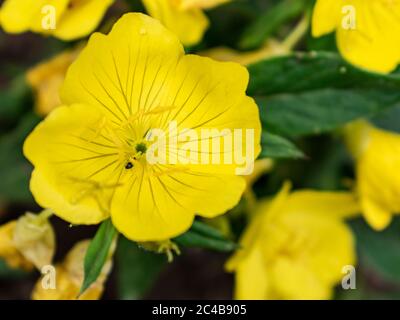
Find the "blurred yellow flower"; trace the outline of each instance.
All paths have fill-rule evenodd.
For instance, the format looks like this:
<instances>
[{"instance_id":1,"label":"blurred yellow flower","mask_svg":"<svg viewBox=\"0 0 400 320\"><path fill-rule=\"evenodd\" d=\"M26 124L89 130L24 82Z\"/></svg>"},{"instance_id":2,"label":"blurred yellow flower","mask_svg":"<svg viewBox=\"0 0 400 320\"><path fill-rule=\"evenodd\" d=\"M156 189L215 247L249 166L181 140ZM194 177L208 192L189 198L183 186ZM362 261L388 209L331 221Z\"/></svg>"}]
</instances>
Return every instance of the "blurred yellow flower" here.
<instances>
[{"instance_id":1,"label":"blurred yellow flower","mask_svg":"<svg viewBox=\"0 0 400 320\"><path fill-rule=\"evenodd\" d=\"M24 257L18 250L15 246L13 242L13 233L16 225L16 221L12 221L8 223L0 226L0 258L4 259L8 266L12 268L20 268L29 271L33 269L33 264Z\"/></svg>"},{"instance_id":2,"label":"blurred yellow flower","mask_svg":"<svg viewBox=\"0 0 400 320\"><path fill-rule=\"evenodd\" d=\"M400 135L376 128L364 120L349 124L346 128L346 138L348 146L356 161L356 188L360 201L363 214L368 223L376 230L381 230L389 225L394 214L400 214L400 177L398 173L400 165Z\"/></svg>"},{"instance_id":3,"label":"blurred yellow flower","mask_svg":"<svg viewBox=\"0 0 400 320\"><path fill-rule=\"evenodd\" d=\"M27 81L34 91L35 95L35 110L38 114L43 116L46 115L56 107L61 105L61 101L59 97L59 92L67 71L69 67L79 54L80 50L76 49L77 50L66 51L59 54L47 61L43 62L29 70L26 75Z\"/></svg>"},{"instance_id":4,"label":"blurred yellow flower","mask_svg":"<svg viewBox=\"0 0 400 320\"><path fill-rule=\"evenodd\" d=\"M228 61L235 62L239 63L243 65L249 65L258 61L276 56L283 55L289 53L289 49L285 46L278 42L274 40L269 40L266 44L259 49L252 51L242 52L234 50L230 48L224 47L219 47L213 48L200 52L199 55L206 56L219 61Z\"/></svg>"},{"instance_id":5,"label":"blurred yellow flower","mask_svg":"<svg viewBox=\"0 0 400 320\"><path fill-rule=\"evenodd\" d=\"M91 240L83 240L76 244L70 251L65 258L63 262L55 267L55 288L49 288L43 285L43 278L39 279L34 288L32 294L32 299L35 300L96 300L100 298L104 290L104 284L112 268L112 253L109 257L102 269L101 273L97 279L83 294L78 297L84 277L84 257ZM113 246L110 251L114 251L115 246Z\"/></svg>"},{"instance_id":6,"label":"blurred yellow flower","mask_svg":"<svg viewBox=\"0 0 400 320\"><path fill-rule=\"evenodd\" d=\"M50 2L47 0L5 0L0 9L0 24L5 31L9 33L22 33L28 31L52 35L63 40L72 40L87 36L97 27L107 10L114 0L54 0Z\"/></svg>"},{"instance_id":7,"label":"blurred yellow flower","mask_svg":"<svg viewBox=\"0 0 400 320\"><path fill-rule=\"evenodd\" d=\"M34 265L39 270L45 265L51 264L55 250L55 237L53 229L47 218L51 213L45 209L41 214L26 213L17 220L8 223L0 227L0 257L4 258L6 262L10 267L31 270Z\"/></svg>"},{"instance_id":8,"label":"blurred yellow flower","mask_svg":"<svg viewBox=\"0 0 400 320\"><path fill-rule=\"evenodd\" d=\"M160 21L170 30L176 34L184 45L194 45L201 41L204 33L208 27L209 23L207 16L203 13L202 9L209 9L214 7L223 3L229 2L231 0L142 0L149 14Z\"/></svg>"},{"instance_id":9,"label":"blurred yellow flower","mask_svg":"<svg viewBox=\"0 0 400 320\"><path fill-rule=\"evenodd\" d=\"M253 161L260 151L261 126L256 103L244 93L248 83L248 71L238 64L217 62L207 58L184 54L183 48L174 34L165 29L158 21L142 14L125 14L116 24L108 36L96 33L69 70L61 92L61 101L68 105L56 108L28 137L24 146L24 154L34 165L30 188L37 202L43 206L53 209L58 216L74 224L95 224L111 216L114 226L129 239L139 241L151 241L164 240L182 233L191 226L195 213L205 217L213 217L223 213L237 204L245 188L245 178L236 174L236 166L231 164L182 164L153 164L147 161L146 153L153 143L148 135L152 129L162 129L168 140L181 135L167 129L173 121L179 130L186 132L188 128L198 131L208 127L217 130L247 129L254 130L254 142L248 143L254 150ZM224 150L221 143L219 154L232 155L234 150ZM168 149L169 155L181 150L180 145ZM210 144L212 139L220 136L211 136L202 140L202 144ZM197 156L202 152L195 149ZM187 159L180 151L180 157Z\"/></svg>"},{"instance_id":10,"label":"blurred yellow flower","mask_svg":"<svg viewBox=\"0 0 400 320\"><path fill-rule=\"evenodd\" d=\"M344 57L350 62L357 66L374 71L386 73L394 70L400 62L400 2L389 0L318 0L315 7L312 22L312 30L313 36L318 37L336 30L336 36L338 48Z\"/></svg>"},{"instance_id":11,"label":"blurred yellow flower","mask_svg":"<svg viewBox=\"0 0 400 320\"><path fill-rule=\"evenodd\" d=\"M253 220L241 239L241 247L226 264L226 269L236 274L235 299L327 299L331 297L333 288L343 276L342 271L343 265L355 265L355 251L353 237L349 227L343 222L344 218L355 215L359 210L358 204L351 193L343 192L328 192L307 190L290 193L290 186L287 182L278 195L271 201L261 201Z\"/></svg>"}]
</instances>

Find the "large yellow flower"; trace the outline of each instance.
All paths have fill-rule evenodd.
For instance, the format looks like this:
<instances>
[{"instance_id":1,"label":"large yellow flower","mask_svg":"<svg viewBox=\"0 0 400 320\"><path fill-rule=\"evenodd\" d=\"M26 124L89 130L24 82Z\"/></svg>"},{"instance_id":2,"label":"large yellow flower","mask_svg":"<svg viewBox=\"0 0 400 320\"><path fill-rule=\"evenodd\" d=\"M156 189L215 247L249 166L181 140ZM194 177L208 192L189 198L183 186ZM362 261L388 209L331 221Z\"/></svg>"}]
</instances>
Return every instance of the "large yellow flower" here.
<instances>
[{"instance_id":1,"label":"large yellow flower","mask_svg":"<svg viewBox=\"0 0 400 320\"><path fill-rule=\"evenodd\" d=\"M271 201L262 201L259 206L254 219L246 231L241 241L242 248L229 260L226 266L228 271L234 271L236 280L235 291L235 298L240 299L327 299L331 297L333 288L343 276L342 269L345 265L355 265L355 251L353 238L350 230L343 221L345 217L353 215L359 211L358 205L352 194L344 192L326 192L306 190L289 193L290 185L286 184L280 193Z\"/></svg>"},{"instance_id":2,"label":"large yellow flower","mask_svg":"<svg viewBox=\"0 0 400 320\"><path fill-rule=\"evenodd\" d=\"M142 0L149 14L155 18L160 20L167 28L176 33L184 45L193 45L197 43L202 39L203 35L209 24L207 16L203 13L202 9L208 9L229 1L231 0Z\"/></svg>"},{"instance_id":3,"label":"large yellow flower","mask_svg":"<svg viewBox=\"0 0 400 320\"><path fill-rule=\"evenodd\" d=\"M0 10L0 23L4 30L9 33L20 33L30 31L52 35L63 40L71 40L87 36L97 27L108 8L115 0L54 0L50 1L46 0L5 0Z\"/></svg>"},{"instance_id":4,"label":"large yellow flower","mask_svg":"<svg viewBox=\"0 0 400 320\"><path fill-rule=\"evenodd\" d=\"M384 72L389 72L394 70L400 62L400 2L395 0L318 0L315 7L313 17L313 35L317 37L332 32L336 30L336 35L338 47L343 56L352 63L356 65L373 71Z\"/></svg>"},{"instance_id":5,"label":"large yellow flower","mask_svg":"<svg viewBox=\"0 0 400 320\"><path fill-rule=\"evenodd\" d=\"M347 126L346 131L346 136L348 145L356 161L356 188L361 204L363 214L368 223L376 230L381 230L389 225L394 214L400 214L400 177L399 173L400 163L400 135L398 134L379 129L364 121L358 121Z\"/></svg>"},{"instance_id":6,"label":"large yellow flower","mask_svg":"<svg viewBox=\"0 0 400 320\"><path fill-rule=\"evenodd\" d=\"M205 217L213 217L224 212L237 204L245 187L244 177L238 176L235 164L184 163L188 158L184 149L185 140L196 144L195 156L232 155L235 148L225 148L226 144L221 144L216 151L200 150L201 146L211 144L212 140L221 138L221 133L202 139L192 139L184 136L189 130L199 132L206 128L219 130L244 129L254 130L254 141L246 144L254 149L253 161L260 151L260 124L257 107L253 100L245 95L248 79L248 71L238 64L217 62L207 58L184 54L183 49L176 36L167 30L156 20L144 14L125 14L115 25L109 35L93 34L87 46L69 70L61 92L61 101L67 105L55 109L28 137L24 146L24 154L35 166L31 181L31 190L38 203L47 208L52 208L57 215L73 224L96 224L110 216L117 229L130 239L140 241L162 240L178 235L189 228L196 213ZM147 155L156 142L152 142L153 128L168 129L171 123L175 123L178 129L166 132L168 140L176 138L180 141L175 147L168 147L168 155L179 155L179 163L149 163Z\"/></svg>"}]
</instances>

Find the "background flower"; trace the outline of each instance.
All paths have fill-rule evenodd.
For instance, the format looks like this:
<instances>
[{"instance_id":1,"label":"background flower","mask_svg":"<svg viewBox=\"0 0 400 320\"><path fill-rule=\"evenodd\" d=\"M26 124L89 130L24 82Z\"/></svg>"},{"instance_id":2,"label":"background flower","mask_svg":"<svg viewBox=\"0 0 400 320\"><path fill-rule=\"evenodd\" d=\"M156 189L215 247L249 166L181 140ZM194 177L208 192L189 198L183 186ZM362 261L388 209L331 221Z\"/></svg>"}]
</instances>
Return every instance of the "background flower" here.
<instances>
[{"instance_id":1,"label":"background flower","mask_svg":"<svg viewBox=\"0 0 400 320\"><path fill-rule=\"evenodd\" d=\"M400 31L400 19L398 15L400 11L400 4L396 1L389 1L373 0L369 1L349 0L342 1L330 0L318 0L313 15L313 35L316 37L335 31L338 47L343 56L352 63L356 65L373 71L384 72L391 72L396 68L400 61L400 52L398 46Z\"/></svg>"},{"instance_id":2,"label":"background flower","mask_svg":"<svg viewBox=\"0 0 400 320\"><path fill-rule=\"evenodd\" d=\"M333 293L333 288L343 277L342 270L343 266L355 264L355 255L353 237L350 230L343 222L343 218L353 216L360 210L353 195L349 193L302 190L289 194L289 186L287 183L280 192L272 201L264 200L259 203L254 219L245 232L241 241L242 248L227 262L226 269L235 272L235 298L240 299L329 299Z\"/></svg>"}]
</instances>

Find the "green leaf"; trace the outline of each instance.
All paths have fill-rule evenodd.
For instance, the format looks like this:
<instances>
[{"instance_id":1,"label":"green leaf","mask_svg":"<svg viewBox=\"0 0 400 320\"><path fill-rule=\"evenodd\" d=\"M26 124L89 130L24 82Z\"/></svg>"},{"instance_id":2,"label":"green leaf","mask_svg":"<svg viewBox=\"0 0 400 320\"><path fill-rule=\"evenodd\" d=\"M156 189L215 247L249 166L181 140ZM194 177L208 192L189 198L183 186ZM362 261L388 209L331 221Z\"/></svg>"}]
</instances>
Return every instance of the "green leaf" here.
<instances>
[{"instance_id":1,"label":"green leaf","mask_svg":"<svg viewBox=\"0 0 400 320\"><path fill-rule=\"evenodd\" d=\"M89 288L91 284L95 282L100 274L104 265L105 264L110 253L110 248L112 243L114 239L117 234L117 231L113 225L110 218L102 223L97 231L95 236L92 240L87 250L84 261L84 278L82 286L80 290L81 295L85 290Z\"/></svg>"},{"instance_id":2,"label":"green leaf","mask_svg":"<svg viewBox=\"0 0 400 320\"><path fill-rule=\"evenodd\" d=\"M15 78L10 82L6 88L0 89L0 130L3 131L5 127L9 127L10 123L14 123L22 114L26 110L32 105L31 90L25 80L25 75L20 75Z\"/></svg>"},{"instance_id":3,"label":"green leaf","mask_svg":"<svg viewBox=\"0 0 400 320\"><path fill-rule=\"evenodd\" d=\"M6 135L0 137L0 191L0 200L13 201L34 202L29 190L29 180L32 168L28 161L24 157L22 153L22 146L25 139L29 133L39 121L39 117L31 113L24 116L16 128Z\"/></svg>"},{"instance_id":4,"label":"green leaf","mask_svg":"<svg viewBox=\"0 0 400 320\"><path fill-rule=\"evenodd\" d=\"M262 14L250 25L245 30L240 40L239 45L240 48L245 50L254 49L261 46L282 24L299 16L304 10L309 1L306 0L282 0L275 6L267 10Z\"/></svg>"},{"instance_id":5,"label":"green leaf","mask_svg":"<svg viewBox=\"0 0 400 320\"><path fill-rule=\"evenodd\" d=\"M292 142L280 136L271 133L263 132L262 135L262 151L259 158L271 158L275 159L284 158L288 158L297 159L304 158L305 156L302 151L297 148Z\"/></svg>"},{"instance_id":6,"label":"green leaf","mask_svg":"<svg viewBox=\"0 0 400 320\"><path fill-rule=\"evenodd\" d=\"M116 255L117 279L119 298L124 299L138 299L143 298L145 294L149 291L167 262L166 256L147 251L139 248L137 244L121 236L119 239Z\"/></svg>"},{"instance_id":7,"label":"green leaf","mask_svg":"<svg viewBox=\"0 0 400 320\"><path fill-rule=\"evenodd\" d=\"M373 231L362 219L354 220L351 225L355 233L357 246L359 252L358 256L361 264L368 270L374 271L386 281L400 283L400 220L397 216L388 228L380 232Z\"/></svg>"},{"instance_id":8,"label":"green leaf","mask_svg":"<svg viewBox=\"0 0 400 320\"><path fill-rule=\"evenodd\" d=\"M321 133L331 131L350 121L363 117L372 116L384 110L400 105L400 76L395 74L387 75L374 73L359 69L347 63L335 53L319 52L308 54L297 54L265 60L249 66L250 78L248 93L255 97L259 107L264 130L278 134L291 137Z\"/></svg>"},{"instance_id":9,"label":"green leaf","mask_svg":"<svg viewBox=\"0 0 400 320\"><path fill-rule=\"evenodd\" d=\"M207 224L197 220L195 220L192 225L191 230L192 231L205 236L216 239L224 240L224 237L219 230L214 228Z\"/></svg>"},{"instance_id":10,"label":"green leaf","mask_svg":"<svg viewBox=\"0 0 400 320\"><path fill-rule=\"evenodd\" d=\"M189 231L173 239L173 242L181 246L188 247L197 247L206 249L210 249L223 252L229 252L233 251L239 247L236 243L230 241L224 238L218 231L211 227L207 226L203 223L196 221Z\"/></svg>"}]
</instances>

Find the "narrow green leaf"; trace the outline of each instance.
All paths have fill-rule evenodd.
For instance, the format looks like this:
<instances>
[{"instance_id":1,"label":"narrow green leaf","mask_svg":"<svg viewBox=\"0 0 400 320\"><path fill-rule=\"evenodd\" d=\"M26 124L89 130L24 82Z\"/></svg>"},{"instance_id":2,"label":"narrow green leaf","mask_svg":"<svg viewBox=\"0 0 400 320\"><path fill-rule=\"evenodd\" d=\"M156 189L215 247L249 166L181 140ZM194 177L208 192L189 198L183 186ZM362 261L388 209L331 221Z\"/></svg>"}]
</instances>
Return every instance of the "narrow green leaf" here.
<instances>
[{"instance_id":1,"label":"narrow green leaf","mask_svg":"<svg viewBox=\"0 0 400 320\"><path fill-rule=\"evenodd\" d=\"M147 251L142 249L135 243L121 236L119 238L116 256L117 280L117 284L119 296L122 299L139 299L144 297L149 291L167 262L166 256Z\"/></svg>"},{"instance_id":2,"label":"narrow green leaf","mask_svg":"<svg viewBox=\"0 0 400 320\"><path fill-rule=\"evenodd\" d=\"M297 159L304 158L305 156L302 151L297 148L292 142L280 136L266 132L262 132L262 151L259 158L266 158L279 159L286 158Z\"/></svg>"},{"instance_id":3,"label":"narrow green leaf","mask_svg":"<svg viewBox=\"0 0 400 320\"><path fill-rule=\"evenodd\" d=\"M224 240L224 236L220 233L220 231L214 228L203 222L196 220L195 220L192 225L191 230L192 231L202 235L206 236L210 238L216 238L214 239Z\"/></svg>"},{"instance_id":4,"label":"narrow green leaf","mask_svg":"<svg viewBox=\"0 0 400 320\"><path fill-rule=\"evenodd\" d=\"M254 49L262 45L281 25L290 20L299 16L304 10L308 2L307 0L282 0L277 5L266 11L257 18L253 24L246 28L239 43L239 47L245 50Z\"/></svg>"},{"instance_id":5,"label":"narrow green leaf","mask_svg":"<svg viewBox=\"0 0 400 320\"><path fill-rule=\"evenodd\" d=\"M182 235L177 237L172 240L180 246L189 247L197 247L201 248L210 249L223 252L229 252L233 251L238 248L238 245L228 240L222 240L208 237L199 233L190 230Z\"/></svg>"},{"instance_id":6,"label":"narrow green leaf","mask_svg":"<svg viewBox=\"0 0 400 320\"><path fill-rule=\"evenodd\" d=\"M110 218L102 223L97 231L95 236L92 240L87 250L84 261L84 280L80 292L81 295L91 284L95 282L100 274L109 254L110 248L114 238L117 234L117 231L113 225Z\"/></svg>"}]
</instances>

